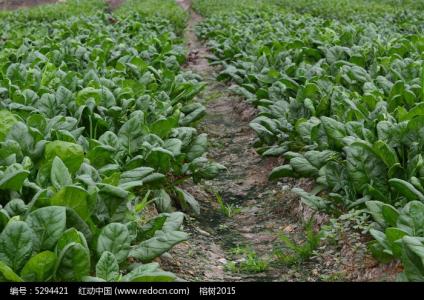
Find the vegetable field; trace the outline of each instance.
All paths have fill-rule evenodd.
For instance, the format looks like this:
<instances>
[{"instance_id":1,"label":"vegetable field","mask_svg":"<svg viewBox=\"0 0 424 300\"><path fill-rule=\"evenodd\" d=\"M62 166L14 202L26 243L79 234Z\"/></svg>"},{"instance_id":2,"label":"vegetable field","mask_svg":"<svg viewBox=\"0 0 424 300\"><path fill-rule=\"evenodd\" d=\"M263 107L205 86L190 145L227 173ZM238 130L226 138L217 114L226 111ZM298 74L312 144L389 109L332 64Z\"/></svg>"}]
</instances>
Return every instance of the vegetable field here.
<instances>
[{"instance_id":1,"label":"vegetable field","mask_svg":"<svg viewBox=\"0 0 424 300\"><path fill-rule=\"evenodd\" d=\"M0 11L0 281L19 282L87 281L91 282L222 281L424 281L424 25L423 1L283 0L128 0L124 1L68 0L51 3L28 3L25 8ZM0 2L6 9L22 6Z\"/></svg>"}]
</instances>

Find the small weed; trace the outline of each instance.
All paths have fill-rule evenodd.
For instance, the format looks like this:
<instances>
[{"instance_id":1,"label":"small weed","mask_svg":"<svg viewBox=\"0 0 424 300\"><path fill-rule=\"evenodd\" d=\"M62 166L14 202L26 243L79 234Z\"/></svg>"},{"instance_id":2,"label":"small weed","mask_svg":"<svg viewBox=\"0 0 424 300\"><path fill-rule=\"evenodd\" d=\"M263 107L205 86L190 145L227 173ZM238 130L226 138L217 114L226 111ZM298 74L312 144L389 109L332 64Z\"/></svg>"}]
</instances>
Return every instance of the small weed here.
<instances>
[{"instance_id":1,"label":"small weed","mask_svg":"<svg viewBox=\"0 0 424 300\"><path fill-rule=\"evenodd\" d=\"M240 208L232 204L225 204L222 198L219 194L215 192L215 196L219 205L220 205L221 211L224 215L230 218L239 213L241 210Z\"/></svg>"},{"instance_id":2,"label":"small weed","mask_svg":"<svg viewBox=\"0 0 424 300\"><path fill-rule=\"evenodd\" d=\"M224 268L227 271L233 273L238 273L239 271L239 269L236 263L237 262L231 261L227 263Z\"/></svg>"},{"instance_id":3,"label":"small weed","mask_svg":"<svg viewBox=\"0 0 424 300\"><path fill-rule=\"evenodd\" d=\"M240 263L240 269L245 272L250 273L260 273L266 271L268 268L268 262L257 257L257 256L256 252L250 251L249 251L248 255L247 253L246 261Z\"/></svg>"},{"instance_id":4,"label":"small weed","mask_svg":"<svg viewBox=\"0 0 424 300\"><path fill-rule=\"evenodd\" d=\"M246 246L238 245L237 246L231 249L230 252L231 255L241 255L246 254L248 250Z\"/></svg>"},{"instance_id":5,"label":"small weed","mask_svg":"<svg viewBox=\"0 0 424 300\"><path fill-rule=\"evenodd\" d=\"M309 259L314 253L314 252L318 247L320 243L322 236L322 232L315 232L313 224L314 222L310 221L305 224L304 228L305 236L305 240L303 243L299 243L291 239L284 234L280 235L280 239L283 243L287 251L279 250L275 251L275 254L280 262L287 265L291 265L305 261Z\"/></svg>"},{"instance_id":6,"label":"small weed","mask_svg":"<svg viewBox=\"0 0 424 300\"><path fill-rule=\"evenodd\" d=\"M225 267L227 271L235 273L260 273L265 271L269 268L268 262L258 257L256 252L252 250L245 246L239 245L230 250L230 254L236 256L241 256L241 258L236 261L231 261L227 263Z\"/></svg>"},{"instance_id":7,"label":"small weed","mask_svg":"<svg viewBox=\"0 0 424 300\"><path fill-rule=\"evenodd\" d=\"M346 280L346 274L345 274L341 272L337 272L339 273L327 274L320 275L320 280L328 282L341 282Z\"/></svg>"}]
</instances>

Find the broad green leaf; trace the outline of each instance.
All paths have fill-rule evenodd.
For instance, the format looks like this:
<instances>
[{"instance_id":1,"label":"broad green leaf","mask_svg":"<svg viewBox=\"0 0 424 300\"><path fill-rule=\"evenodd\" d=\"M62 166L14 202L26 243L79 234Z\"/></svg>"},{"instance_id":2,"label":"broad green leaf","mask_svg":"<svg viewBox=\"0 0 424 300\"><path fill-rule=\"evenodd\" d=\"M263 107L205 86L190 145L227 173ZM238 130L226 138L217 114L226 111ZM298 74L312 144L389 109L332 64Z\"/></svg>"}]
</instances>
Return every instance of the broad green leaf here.
<instances>
[{"instance_id":1,"label":"broad green leaf","mask_svg":"<svg viewBox=\"0 0 424 300\"><path fill-rule=\"evenodd\" d=\"M23 200L21 199L12 199L14 200L10 200L5 206L4 209L7 213L9 217L11 217L24 214L27 210L27 206Z\"/></svg>"},{"instance_id":2,"label":"broad green leaf","mask_svg":"<svg viewBox=\"0 0 424 300\"><path fill-rule=\"evenodd\" d=\"M120 177L120 182L121 184L144 179L147 176L153 173L155 169L148 167L141 167L123 172Z\"/></svg>"},{"instance_id":3,"label":"broad green leaf","mask_svg":"<svg viewBox=\"0 0 424 300\"><path fill-rule=\"evenodd\" d=\"M87 242L83 234L74 228L70 228L63 232L63 233L60 237L56 245L56 254L60 254L64 248L68 245L72 243L78 243L82 245L87 248L88 248Z\"/></svg>"},{"instance_id":4,"label":"broad green leaf","mask_svg":"<svg viewBox=\"0 0 424 300\"><path fill-rule=\"evenodd\" d=\"M127 228L124 224L116 223L110 223L102 229L98 238L97 245L97 253L99 257L106 251L111 252L115 256L118 263L120 263L127 259L130 249L130 245L131 241L129 232Z\"/></svg>"},{"instance_id":5,"label":"broad green leaf","mask_svg":"<svg viewBox=\"0 0 424 300\"><path fill-rule=\"evenodd\" d=\"M276 180L283 177L294 177L293 169L291 165L287 164L289 165L284 165L277 167L273 168L273 169L269 175L269 180Z\"/></svg>"},{"instance_id":6,"label":"broad green leaf","mask_svg":"<svg viewBox=\"0 0 424 300\"><path fill-rule=\"evenodd\" d=\"M390 168L397 163L398 163L398 159L395 150L393 149L384 142L380 140L376 142L375 142L372 147L373 150L386 165L389 169Z\"/></svg>"},{"instance_id":7,"label":"broad green leaf","mask_svg":"<svg viewBox=\"0 0 424 300\"><path fill-rule=\"evenodd\" d=\"M402 246L401 241L403 237L407 235L407 233L395 227L390 227L385 230L386 239L388 244L389 245L392 252L393 256L400 258L402 253Z\"/></svg>"},{"instance_id":8,"label":"broad green leaf","mask_svg":"<svg viewBox=\"0 0 424 300\"><path fill-rule=\"evenodd\" d=\"M153 272L145 272L140 274L136 277L131 278L131 282L172 282L176 280L176 275L170 272L160 271L157 271Z\"/></svg>"},{"instance_id":9,"label":"broad green leaf","mask_svg":"<svg viewBox=\"0 0 424 300\"><path fill-rule=\"evenodd\" d=\"M93 239L92 238L93 234L91 229L85 221L81 218L77 212L71 208L66 208L66 227L69 228L74 228L83 234L88 243L89 242Z\"/></svg>"},{"instance_id":10,"label":"broad green leaf","mask_svg":"<svg viewBox=\"0 0 424 300\"><path fill-rule=\"evenodd\" d=\"M402 260L404 267L404 272L409 281L415 281L422 282L424 279L424 246L421 241L414 237L404 236L402 239L403 245Z\"/></svg>"},{"instance_id":11,"label":"broad green leaf","mask_svg":"<svg viewBox=\"0 0 424 300\"><path fill-rule=\"evenodd\" d=\"M189 209L193 211L196 215L200 215L200 206L199 204L191 194L184 190L177 187L175 187L176 194L180 204L184 209Z\"/></svg>"},{"instance_id":12,"label":"broad green leaf","mask_svg":"<svg viewBox=\"0 0 424 300\"><path fill-rule=\"evenodd\" d=\"M0 235L0 260L7 264L13 271L19 272L29 258L31 254L33 249L33 245L32 238L33 233L30 228L25 222L19 221L11 221L5 228Z\"/></svg>"},{"instance_id":13,"label":"broad green leaf","mask_svg":"<svg viewBox=\"0 0 424 300\"><path fill-rule=\"evenodd\" d=\"M65 207L53 206L46 207L40 208L30 213L25 221L34 232L33 239L33 246L34 250L39 251L52 249L55 245L61 236L65 229L66 225L66 211Z\"/></svg>"},{"instance_id":14,"label":"broad green leaf","mask_svg":"<svg viewBox=\"0 0 424 300\"><path fill-rule=\"evenodd\" d=\"M162 118L156 121L152 124L150 126L150 132L157 135L158 136L163 139L169 136L170 133L173 128L178 127L179 117L180 113L177 109L174 114L171 116L167 118Z\"/></svg>"},{"instance_id":15,"label":"broad green leaf","mask_svg":"<svg viewBox=\"0 0 424 300\"><path fill-rule=\"evenodd\" d=\"M138 276L143 274L148 273L159 271L161 271L157 262L151 262L153 263L141 264L140 264L136 266L127 274L122 277L122 281L125 282L131 281L133 278L137 278Z\"/></svg>"},{"instance_id":16,"label":"broad green leaf","mask_svg":"<svg viewBox=\"0 0 424 300\"><path fill-rule=\"evenodd\" d=\"M75 173L80 167L83 161L84 157L84 151L80 145L63 141L54 141L47 144L45 148L45 152L44 156L47 161L53 161L54 157L59 157L66 166L71 174L75 174Z\"/></svg>"},{"instance_id":17,"label":"broad green leaf","mask_svg":"<svg viewBox=\"0 0 424 300\"><path fill-rule=\"evenodd\" d=\"M22 187L24 182L27 178L30 173L30 172L21 168L23 167L17 164L14 164L6 168L5 172L1 175L0 184L0 190L8 190L19 191Z\"/></svg>"},{"instance_id":18,"label":"broad green leaf","mask_svg":"<svg viewBox=\"0 0 424 300\"><path fill-rule=\"evenodd\" d=\"M141 111L137 111L135 115L122 125L122 126L119 130L118 134L118 138L121 145L125 148L127 153L131 155L138 150L142 143L143 139L144 131L143 127L144 119L144 115Z\"/></svg>"},{"instance_id":19,"label":"broad green leaf","mask_svg":"<svg viewBox=\"0 0 424 300\"><path fill-rule=\"evenodd\" d=\"M72 184L72 179L70 174L67 168L60 158L56 156L53 160L50 177L52 183L54 187L58 190L62 189L61 188Z\"/></svg>"},{"instance_id":20,"label":"broad green leaf","mask_svg":"<svg viewBox=\"0 0 424 300\"><path fill-rule=\"evenodd\" d=\"M336 149L340 149L344 146L342 141L345 136L346 136L346 132L345 125L342 123L335 120L331 118L325 117L324 116L320 118L326 133L328 137L330 142Z\"/></svg>"},{"instance_id":21,"label":"broad green leaf","mask_svg":"<svg viewBox=\"0 0 424 300\"><path fill-rule=\"evenodd\" d=\"M173 153L161 147L155 147L150 151L146 158L146 162L149 166L154 168L160 172L164 173L168 172L172 165L173 155Z\"/></svg>"},{"instance_id":22,"label":"broad green leaf","mask_svg":"<svg viewBox=\"0 0 424 300\"><path fill-rule=\"evenodd\" d=\"M204 133L197 136L190 145L190 147L187 153L187 157L188 161L192 161L197 158L202 156L207 150L208 145L207 134Z\"/></svg>"},{"instance_id":23,"label":"broad green leaf","mask_svg":"<svg viewBox=\"0 0 424 300\"><path fill-rule=\"evenodd\" d=\"M96 265L96 276L103 279L107 281L114 281L118 278L119 274L119 266L117 261L115 257L111 252L105 251L101 256L99 260Z\"/></svg>"},{"instance_id":24,"label":"broad green leaf","mask_svg":"<svg viewBox=\"0 0 424 300\"><path fill-rule=\"evenodd\" d=\"M73 209L83 220L87 220L90 216L89 205L88 203L89 199L88 194L83 188L76 186L65 186L59 190L56 194L54 194L50 201L51 205L62 206L68 207Z\"/></svg>"},{"instance_id":25,"label":"broad green leaf","mask_svg":"<svg viewBox=\"0 0 424 300\"><path fill-rule=\"evenodd\" d=\"M43 282L47 281L52 278L57 260L56 254L50 251L41 252L30 258L30 260L26 263L21 272L21 276L25 281L38 282Z\"/></svg>"},{"instance_id":26,"label":"broad green leaf","mask_svg":"<svg viewBox=\"0 0 424 300\"><path fill-rule=\"evenodd\" d=\"M302 157L295 157L290 160L290 164L292 168L295 173L302 177L314 177L314 176L318 175L318 169L311 164L306 158Z\"/></svg>"},{"instance_id":27,"label":"broad green leaf","mask_svg":"<svg viewBox=\"0 0 424 300\"><path fill-rule=\"evenodd\" d=\"M166 214L165 213L166 219L166 220L163 225L162 230L165 231L176 231L180 229L184 220L184 214L181 212L172 212L174 213Z\"/></svg>"},{"instance_id":28,"label":"broad green leaf","mask_svg":"<svg viewBox=\"0 0 424 300\"><path fill-rule=\"evenodd\" d=\"M55 279L63 281L81 281L83 277L88 275L90 271L90 254L88 249L84 246L78 243L70 243L61 251L55 271Z\"/></svg>"},{"instance_id":29,"label":"broad green leaf","mask_svg":"<svg viewBox=\"0 0 424 300\"><path fill-rule=\"evenodd\" d=\"M202 106L191 112L187 115L180 119L179 124L182 126L187 126L199 120L205 116L206 114L206 108L203 106Z\"/></svg>"},{"instance_id":30,"label":"broad green leaf","mask_svg":"<svg viewBox=\"0 0 424 300\"><path fill-rule=\"evenodd\" d=\"M293 188L292 191L300 196L302 201L303 202L314 209L319 210L324 210L328 209L329 205L328 201L323 198L316 196L306 192L302 189L298 188Z\"/></svg>"},{"instance_id":31,"label":"broad green leaf","mask_svg":"<svg viewBox=\"0 0 424 300\"><path fill-rule=\"evenodd\" d=\"M3 141L8 134L10 130L18 121L14 115L10 112L6 110L0 110L0 142Z\"/></svg>"},{"instance_id":32,"label":"broad green leaf","mask_svg":"<svg viewBox=\"0 0 424 300\"><path fill-rule=\"evenodd\" d=\"M424 195L419 191L411 184L401 179L395 178L393 178L388 181L391 186L397 191L399 192L409 200L417 200L424 201Z\"/></svg>"},{"instance_id":33,"label":"broad green leaf","mask_svg":"<svg viewBox=\"0 0 424 300\"><path fill-rule=\"evenodd\" d=\"M161 189L155 193L154 201L157 208L160 212L171 212L173 209L172 205L172 201L169 195L164 189Z\"/></svg>"},{"instance_id":34,"label":"broad green leaf","mask_svg":"<svg viewBox=\"0 0 424 300\"><path fill-rule=\"evenodd\" d=\"M23 279L16 274L10 267L0 260L0 282L4 281L1 279L3 279L8 282L23 282Z\"/></svg>"},{"instance_id":35,"label":"broad green leaf","mask_svg":"<svg viewBox=\"0 0 424 300\"><path fill-rule=\"evenodd\" d=\"M178 231L171 231L167 232L161 231L157 231L154 237L150 239L143 241L139 245L130 250L129 256L138 259L143 262L147 262L150 261L164 253L180 242L187 240L188 236L186 233Z\"/></svg>"}]
</instances>

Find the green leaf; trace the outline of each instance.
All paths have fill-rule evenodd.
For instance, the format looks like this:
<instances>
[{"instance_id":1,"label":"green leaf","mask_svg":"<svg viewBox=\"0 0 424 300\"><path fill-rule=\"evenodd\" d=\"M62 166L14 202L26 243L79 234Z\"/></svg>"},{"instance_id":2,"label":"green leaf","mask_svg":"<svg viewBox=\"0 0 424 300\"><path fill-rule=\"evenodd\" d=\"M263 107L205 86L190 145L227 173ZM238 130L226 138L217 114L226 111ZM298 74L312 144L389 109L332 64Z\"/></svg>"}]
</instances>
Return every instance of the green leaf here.
<instances>
[{"instance_id":1,"label":"green leaf","mask_svg":"<svg viewBox=\"0 0 424 300\"><path fill-rule=\"evenodd\" d=\"M144 134L143 125L144 115L141 111L137 111L128 121L123 124L118 133L118 138L120 143L126 150L130 155L138 150L142 143Z\"/></svg>"},{"instance_id":2,"label":"green leaf","mask_svg":"<svg viewBox=\"0 0 424 300\"><path fill-rule=\"evenodd\" d=\"M129 256L138 259L143 262L148 262L159 256L167 251L177 244L188 239L188 235L186 233L178 231L170 231L166 232L162 231L156 231L155 236L152 238L144 241L130 251Z\"/></svg>"},{"instance_id":3,"label":"green leaf","mask_svg":"<svg viewBox=\"0 0 424 300\"><path fill-rule=\"evenodd\" d=\"M39 253L34 256L26 263L21 272L21 276L25 281L36 282L43 282L47 281L52 278L57 260L56 254L50 251L46 251Z\"/></svg>"},{"instance_id":4,"label":"green leaf","mask_svg":"<svg viewBox=\"0 0 424 300\"><path fill-rule=\"evenodd\" d=\"M10 130L18 121L12 113L6 110L0 110L0 142L4 141Z\"/></svg>"},{"instance_id":5,"label":"green leaf","mask_svg":"<svg viewBox=\"0 0 424 300\"><path fill-rule=\"evenodd\" d=\"M2 280L3 278L8 282L23 282L22 278L21 278L7 265L0 260L0 282L4 280Z\"/></svg>"},{"instance_id":6,"label":"green leaf","mask_svg":"<svg viewBox=\"0 0 424 300\"><path fill-rule=\"evenodd\" d=\"M119 274L119 266L117 261L115 257L111 252L105 251L101 256L97 264L96 265L96 276L103 279L107 281L114 281L118 278Z\"/></svg>"},{"instance_id":7,"label":"green leaf","mask_svg":"<svg viewBox=\"0 0 424 300\"><path fill-rule=\"evenodd\" d=\"M318 175L318 169L311 164L306 158L302 157L295 157L290 160L290 164L292 168L295 173L302 177L314 177Z\"/></svg>"},{"instance_id":8,"label":"green leaf","mask_svg":"<svg viewBox=\"0 0 424 300\"><path fill-rule=\"evenodd\" d=\"M206 115L206 108L203 106L202 106L191 112L187 115L182 118L179 122L180 125L183 126L187 126L194 122L198 121Z\"/></svg>"},{"instance_id":9,"label":"green leaf","mask_svg":"<svg viewBox=\"0 0 424 300\"><path fill-rule=\"evenodd\" d=\"M60 254L64 248L68 245L72 243L78 243L82 245L87 248L88 248L87 242L83 234L75 229L76 228L70 228L63 232L56 245L56 254Z\"/></svg>"},{"instance_id":10,"label":"green leaf","mask_svg":"<svg viewBox=\"0 0 424 300\"><path fill-rule=\"evenodd\" d=\"M373 217L375 221L384 227L392 226L396 226L397 221L399 217L399 212L392 206L388 204L378 201L368 201L367 200L366 205L370 213Z\"/></svg>"},{"instance_id":11,"label":"green leaf","mask_svg":"<svg viewBox=\"0 0 424 300\"><path fill-rule=\"evenodd\" d=\"M173 128L178 127L179 118L180 112L176 110L173 115L168 118L162 118L156 121L152 124L150 126L150 132L157 135L158 136L163 139L169 136L170 133Z\"/></svg>"},{"instance_id":12,"label":"green leaf","mask_svg":"<svg viewBox=\"0 0 424 300\"><path fill-rule=\"evenodd\" d=\"M175 187L176 194L177 198L178 199L181 206L185 209L191 209L196 215L200 215L200 206L199 204L192 195L184 190L177 187Z\"/></svg>"},{"instance_id":13,"label":"green leaf","mask_svg":"<svg viewBox=\"0 0 424 300\"><path fill-rule=\"evenodd\" d=\"M417 200L424 201L424 195L419 191L411 184L401 179L395 178L393 178L388 181L391 187L392 186L397 191L399 192L409 200Z\"/></svg>"},{"instance_id":14,"label":"green leaf","mask_svg":"<svg viewBox=\"0 0 424 300\"><path fill-rule=\"evenodd\" d=\"M162 228L163 231L175 231L180 229L184 220L184 214L181 212L172 212L174 213L166 214L164 215L167 217L166 220L163 225Z\"/></svg>"},{"instance_id":15,"label":"green leaf","mask_svg":"<svg viewBox=\"0 0 424 300\"><path fill-rule=\"evenodd\" d=\"M74 228L83 234L86 240L89 242L91 241L93 233L87 223L81 218L77 212L71 208L66 208L66 224L67 228Z\"/></svg>"},{"instance_id":16,"label":"green leaf","mask_svg":"<svg viewBox=\"0 0 424 300\"><path fill-rule=\"evenodd\" d=\"M45 148L45 152L44 156L47 161L53 161L54 157L59 157L66 166L71 174L74 174L80 167L84 159L84 152L81 146L77 144L57 140L52 142L48 143Z\"/></svg>"},{"instance_id":17,"label":"green leaf","mask_svg":"<svg viewBox=\"0 0 424 300\"><path fill-rule=\"evenodd\" d=\"M16 216L24 214L27 210L28 209L27 206L23 200L19 199L12 199L14 200L10 200L5 206L4 209L7 213L9 217L10 217Z\"/></svg>"},{"instance_id":18,"label":"green leaf","mask_svg":"<svg viewBox=\"0 0 424 300\"><path fill-rule=\"evenodd\" d=\"M5 171L2 175L0 181L0 190L8 190L19 191L22 187L24 182L27 178L30 173L30 172L21 168L23 167L17 164L14 164L8 167L7 167Z\"/></svg>"},{"instance_id":19,"label":"green leaf","mask_svg":"<svg viewBox=\"0 0 424 300\"><path fill-rule=\"evenodd\" d=\"M293 169L291 165L284 165L277 167L273 168L270 174L269 175L269 180L276 180L283 177L294 177L294 174Z\"/></svg>"},{"instance_id":20,"label":"green leaf","mask_svg":"<svg viewBox=\"0 0 424 300\"><path fill-rule=\"evenodd\" d=\"M424 203L417 201L412 201L405 205L400 214L397 226L401 229L409 233L409 235L420 236L424 236Z\"/></svg>"},{"instance_id":21,"label":"green leaf","mask_svg":"<svg viewBox=\"0 0 424 300\"><path fill-rule=\"evenodd\" d=\"M33 239L33 246L35 251L47 250L53 248L63 233L65 229L66 225L66 211L65 207L53 206L46 207L40 208L30 213L25 221L34 232Z\"/></svg>"},{"instance_id":22,"label":"green leaf","mask_svg":"<svg viewBox=\"0 0 424 300\"><path fill-rule=\"evenodd\" d=\"M373 144L372 148L375 154L377 154L380 159L385 163L388 168L390 168L397 163L398 163L398 159L395 150L389 146L383 141L379 140Z\"/></svg>"},{"instance_id":23,"label":"green leaf","mask_svg":"<svg viewBox=\"0 0 424 300\"><path fill-rule=\"evenodd\" d=\"M382 208L382 215L384 219L386 224L390 226L396 226L398 218L399 218L399 212L392 206L387 204L383 204L381 208Z\"/></svg>"},{"instance_id":24,"label":"green leaf","mask_svg":"<svg viewBox=\"0 0 424 300\"><path fill-rule=\"evenodd\" d=\"M190 145L190 147L186 154L187 156L188 161L192 161L197 158L202 156L203 154L207 152L208 142L207 138L207 134L204 133L197 136Z\"/></svg>"},{"instance_id":25,"label":"green leaf","mask_svg":"<svg viewBox=\"0 0 424 300\"><path fill-rule=\"evenodd\" d=\"M394 227L390 227L385 230L386 239L391 249L393 256L400 258L402 253L402 244L400 243L402 238L407 235L407 233L398 228Z\"/></svg>"},{"instance_id":26,"label":"green leaf","mask_svg":"<svg viewBox=\"0 0 424 300\"><path fill-rule=\"evenodd\" d=\"M72 184L72 179L70 174L66 166L59 157L55 157L53 160L50 178L53 185L57 190L61 189L61 188Z\"/></svg>"},{"instance_id":27,"label":"green leaf","mask_svg":"<svg viewBox=\"0 0 424 300\"><path fill-rule=\"evenodd\" d=\"M300 196L302 201L303 202L307 205L317 210L327 210L329 207L329 202L326 200L320 197L311 194L306 192L302 189L298 188L293 188L292 191Z\"/></svg>"},{"instance_id":28,"label":"green leaf","mask_svg":"<svg viewBox=\"0 0 424 300\"><path fill-rule=\"evenodd\" d=\"M320 118L326 133L329 139L330 145L333 145L336 149L340 149L344 146L342 141L345 136L347 135L346 132L345 125L342 123L335 120L331 118L325 117L324 116Z\"/></svg>"},{"instance_id":29,"label":"green leaf","mask_svg":"<svg viewBox=\"0 0 424 300\"><path fill-rule=\"evenodd\" d=\"M172 205L172 201L169 195L164 189L161 189L155 193L154 201L157 208L160 212L171 212L173 208Z\"/></svg>"},{"instance_id":30,"label":"green leaf","mask_svg":"<svg viewBox=\"0 0 424 300\"><path fill-rule=\"evenodd\" d=\"M140 273L137 277L133 277L130 281L133 282L174 282L176 279L176 275L170 272L160 271L156 271L154 272L145 272L141 274Z\"/></svg>"},{"instance_id":31,"label":"green leaf","mask_svg":"<svg viewBox=\"0 0 424 300\"><path fill-rule=\"evenodd\" d=\"M168 172L172 165L171 162L173 158L173 153L161 147L155 147L150 151L146 158L146 163L150 166L163 173L164 173Z\"/></svg>"},{"instance_id":32,"label":"green leaf","mask_svg":"<svg viewBox=\"0 0 424 300\"><path fill-rule=\"evenodd\" d=\"M73 209L84 221L90 218L90 214L88 202L89 199L88 194L83 188L76 186L66 186L61 189L55 194L53 196L50 201L51 205L62 206L68 207Z\"/></svg>"},{"instance_id":33,"label":"green leaf","mask_svg":"<svg viewBox=\"0 0 424 300\"><path fill-rule=\"evenodd\" d=\"M76 104L81 106L82 105L86 104L86 103L89 99L93 99L96 103L97 104L99 104L101 100L102 94L101 90L100 89L96 89L92 87L87 87L78 92L76 99Z\"/></svg>"},{"instance_id":34,"label":"green leaf","mask_svg":"<svg viewBox=\"0 0 424 300\"><path fill-rule=\"evenodd\" d=\"M149 167L140 167L138 168L132 169L128 171L123 172L120 177L120 184L128 183L129 182L141 180L143 179L154 172L154 169Z\"/></svg>"},{"instance_id":35,"label":"green leaf","mask_svg":"<svg viewBox=\"0 0 424 300\"><path fill-rule=\"evenodd\" d=\"M346 155L346 165L350 182L352 183L356 190L360 192L364 191L368 184L372 182L373 187L383 194L387 194L388 187L387 186L387 168L383 161L378 158L371 150L368 146L361 142L355 142L344 148Z\"/></svg>"},{"instance_id":36,"label":"green leaf","mask_svg":"<svg viewBox=\"0 0 424 300\"><path fill-rule=\"evenodd\" d=\"M126 282L130 281L134 278L136 278L141 275L152 272L161 271L157 262L151 262L153 263L141 264L140 264L136 266L127 274L122 277L122 282Z\"/></svg>"},{"instance_id":37,"label":"green leaf","mask_svg":"<svg viewBox=\"0 0 424 300\"><path fill-rule=\"evenodd\" d=\"M424 281L424 246L420 240L414 237L404 236L402 239L403 247L402 258L402 262L404 266L404 273L409 281L415 281L420 282Z\"/></svg>"},{"instance_id":38,"label":"green leaf","mask_svg":"<svg viewBox=\"0 0 424 300\"><path fill-rule=\"evenodd\" d=\"M182 146L182 142L178 139L174 138L170 138L165 141L163 145L163 148L171 152L174 158L179 156L181 153Z\"/></svg>"},{"instance_id":39,"label":"green leaf","mask_svg":"<svg viewBox=\"0 0 424 300\"><path fill-rule=\"evenodd\" d=\"M0 260L6 263L13 271L19 272L24 265L31 254L33 249L32 234L33 234L29 226L25 222L19 221L11 221L5 228L0 235Z\"/></svg>"},{"instance_id":40,"label":"green leaf","mask_svg":"<svg viewBox=\"0 0 424 300\"><path fill-rule=\"evenodd\" d=\"M56 280L67 281L81 281L83 277L88 275L90 271L90 254L88 249L84 246L78 243L70 243L61 251L55 271Z\"/></svg>"},{"instance_id":41,"label":"green leaf","mask_svg":"<svg viewBox=\"0 0 424 300\"><path fill-rule=\"evenodd\" d=\"M131 241L129 232L127 228L124 224L118 223L110 223L103 228L98 238L97 245L97 253L99 257L106 251L111 252L115 256L118 263L120 263L127 259L130 249L130 245Z\"/></svg>"}]
</instances>

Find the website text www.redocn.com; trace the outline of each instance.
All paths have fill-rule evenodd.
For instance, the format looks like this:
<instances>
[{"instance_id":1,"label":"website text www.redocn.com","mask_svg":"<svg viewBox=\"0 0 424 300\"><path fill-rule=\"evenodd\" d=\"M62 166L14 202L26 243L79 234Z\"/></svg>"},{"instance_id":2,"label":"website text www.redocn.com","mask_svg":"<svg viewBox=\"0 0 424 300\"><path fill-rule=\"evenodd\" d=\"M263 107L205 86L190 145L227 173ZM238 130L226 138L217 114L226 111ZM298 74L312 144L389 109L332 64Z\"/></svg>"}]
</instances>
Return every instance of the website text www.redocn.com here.
<instances>
[{"instance_id":1,"label":"website text www.redocn.com","mask_svg":"<svg viewBox=\"0 0 424 300\"><path fill-rule=\"evenodd\" d=\"M188 287L186 288L156 288L152 287L148 288L123 288L115 287L114 292L115 295L189 295L190 292Z\"/></svg>"}]
</instances>

